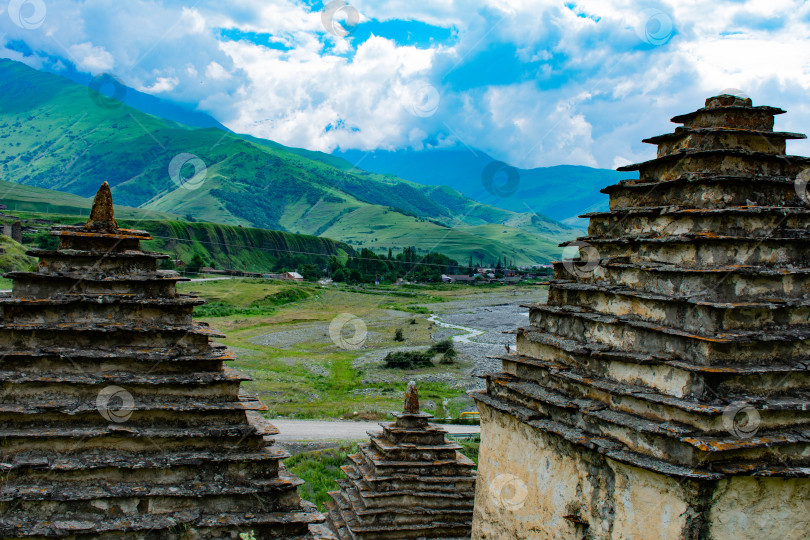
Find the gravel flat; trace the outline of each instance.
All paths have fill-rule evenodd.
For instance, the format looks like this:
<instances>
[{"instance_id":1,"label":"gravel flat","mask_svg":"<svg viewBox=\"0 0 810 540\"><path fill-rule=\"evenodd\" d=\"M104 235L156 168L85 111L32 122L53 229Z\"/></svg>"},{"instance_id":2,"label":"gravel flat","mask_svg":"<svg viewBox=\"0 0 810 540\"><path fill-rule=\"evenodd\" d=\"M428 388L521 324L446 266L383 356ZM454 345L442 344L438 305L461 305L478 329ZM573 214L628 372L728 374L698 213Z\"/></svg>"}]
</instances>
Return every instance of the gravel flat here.
<instances>
[{"instance_id":1,"label":"gravel flat","mask_svg":"<svg viewBox=\"0 0 810 540\"><path fill-rule=\"evenodd\" d=\"M432 337L436 341L449 337L454 338L456 350L473 364L465 385L468 390L484 388L484 381L477 377L485 373L501 370L501 362L490 357L505 355L507 344L513 354L515 350L515 336L511 332L528 324L528 309L520 306L546 301L547 289L543 287L522 290L514 293L488 294L468 297L463 300L429 305L438 324L442 323L465 328L465 330L438 326Z\"/></svg>"}]
</instances>

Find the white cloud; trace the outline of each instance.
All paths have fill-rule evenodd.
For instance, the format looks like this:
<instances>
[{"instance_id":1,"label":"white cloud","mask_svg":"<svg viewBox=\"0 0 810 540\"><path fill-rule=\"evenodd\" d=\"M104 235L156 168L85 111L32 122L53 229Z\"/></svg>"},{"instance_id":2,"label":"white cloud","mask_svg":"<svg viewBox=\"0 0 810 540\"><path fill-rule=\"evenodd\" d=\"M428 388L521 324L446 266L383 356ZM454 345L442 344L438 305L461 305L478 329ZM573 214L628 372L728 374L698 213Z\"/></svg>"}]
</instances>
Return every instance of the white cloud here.
<instances>
[{"instance_id":1,"label":"white cloud","mask_svg":"<svg viewBox=\"0 0 810 540\"><path fill-rule=\"evenodd\" d=\"M222 80L231 78L231 75L218 63L214 61L209 64L206 69L206 76L211 79L218 80Z\"/></svg>"},{"instance_id":2,"label":"white cloud","mask_svg":"<svg viewBox=\"0 0 810 540\"><path fill-rule=\"evenodd\" d=\"M184 7L182 9L182 17L184 26L186 26L191 33L201 33L205 31L206 27L206 22L204 17L195 9L191 9Z\"/></svg>"},{"instance_id":3,"label":"white cloud","mask_svg":"<svg viewBox=\"0 0 810 540\"><path fill-rule=\"evenodd\" d=\"M632 163L632 160L630 160L622 156L615 156L612 164L612 168L616 169L620 167L628 165Z\"/></svg>"},{"instance_id":4,"label":"white cloud","mask_svg":"<svg viewBox=\"0 0 810 540\"><path fill-rule=\"evenodd\" d=\"M93 74L109 71L136 88L186 103L195 103L233 129L299 146L329 151L336 147L367 149L461 142L523 167L575 163L608 167L652 157L655 149L639 140L672 129L668 117L700 107L704 98L724 88L737 87L748 93L756 103L787 107L792 114L777 118L778 127L799 131L810 122L810 109L804 97L810 87L810 3L799 0L719 0L712 4L666 0L651 12L649 2L638 0L580 0L568 7L557 0L350 0L365 20L408 20L456 30L458 37L450 42L410 47L380 36L339 38L326 33L319 14L298 0L236 0L227 3L203 0L190 9L166 0L49 0L43 26L28 31L0 16L0 32L6 32L0 56L24 60L33 67L57 70L59 62L75 62L77 68ZM409 113L409 84L421 80L437 88L438 106L427 115ZM486 52L500 47L517 57L486 61ZM23 40L35 54L23 56L7 43ZM791 143L792 152L810 153L810 142Z\"/></svg>"},{"instance_id":5,"label":"white cloud","mask_svg":"<svg viewBox=\"0 0 810 540\"><path fill-rule=\"evenodd\" d=\"M140 91L153 94L173 91L177 86L179 82L179 79L175 77L158 77L153 85L139 88Z\"/></svg>"},{"instance_id":6,"label":"white cloud","mask_svg":"<svg viewBox=\"0 0 810 540\"><path fill-rule=\"evenodd\" d=\"M111 71L115 64L114 58L104 47L96 46L89 42L82 43L70 46L68 50L71 58L76 64L79 69L94 74Z\"/></svg>"},{"instance_id":7,"label":"white cloud","mask_svg":"<svg viewBox=\"0 0 810 540\"><path fill-rule=\"evenodd\" d=\"M318 49L299 48L287 53L244 42L223 43L223 48L236 66L248 74L238 118L231 119L227 125L238 131L245 131L289 144L327 151L334 149L338 145L368 149L383 145L409 144L409 136L404 127L419 121L407 111L406 88L409 79L429 70L434 52L410 47L397 47L392 41L381 38L372 38L359 46L353 59L329 55L320 55Z\"/></svg>"}]
</instances>

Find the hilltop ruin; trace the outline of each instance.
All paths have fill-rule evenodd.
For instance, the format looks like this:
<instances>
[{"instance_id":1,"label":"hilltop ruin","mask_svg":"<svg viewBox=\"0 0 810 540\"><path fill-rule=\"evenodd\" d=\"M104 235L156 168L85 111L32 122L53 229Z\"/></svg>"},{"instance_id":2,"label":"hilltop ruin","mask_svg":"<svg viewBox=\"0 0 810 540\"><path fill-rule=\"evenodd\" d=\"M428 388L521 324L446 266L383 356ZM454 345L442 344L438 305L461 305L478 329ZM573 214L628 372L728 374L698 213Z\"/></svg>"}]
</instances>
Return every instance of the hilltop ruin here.
<instances>
[{"instance_id":1,"label":"hilltop ruin","mask_svg":"<svg viewBox=\"0 0 810 540\"><path fill-rule=\"evenodd\" d=\"M786 141L805 136L773 131L774 117L785 110L752 104L748 98L722 94L708 99L704 108L671 119L683 125L672 133L645 140L659 147L656 159L620 169L639 172L640 179L623 181L604 190L610 197L610 211L590 214L589 235L576 241L580 258L556 263L547 304L530 306L530 325L517 331L517 354L502 357L503 371L487 376L487 390L474 395L482 416L482 439L472 538L594 539L658 539L807 538L810 534L810 438L808 400L810 385L810 217L806 187L809 158L785 155Z\"/></svg>"}]
</instances>

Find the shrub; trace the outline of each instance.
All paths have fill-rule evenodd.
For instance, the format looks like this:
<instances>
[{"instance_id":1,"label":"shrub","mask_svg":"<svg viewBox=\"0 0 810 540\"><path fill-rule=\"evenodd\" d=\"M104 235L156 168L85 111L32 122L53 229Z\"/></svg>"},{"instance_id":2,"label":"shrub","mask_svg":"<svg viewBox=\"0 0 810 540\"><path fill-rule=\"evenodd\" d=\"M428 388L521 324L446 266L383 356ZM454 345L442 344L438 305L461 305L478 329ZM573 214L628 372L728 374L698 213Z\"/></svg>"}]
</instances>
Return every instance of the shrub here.
<instances>
[{"instance_id":1,"label":"shrub","mask_svg":"<svg viewBox=\"0 0 810 540\"><path fill-rule=\"evenodd\" d=\"M414 369L434 366L433 359L436 355L441 355L439 362L442 364L453 364L457 356L457 352L451 339L445 339L435 344L424 351L399 351L388 353L384 359L384 367L389 368ZM401 329L397 329L397 335L401 337ZM399 341L395 335L395 340Z\"/></svg>"},{"instance_id":2,"label":"shrub","mask_svg":"<svg viewBox=\"0 0 810 540\"><path fill-rule=\"evenodd\" d=\"M431 351L435 354L446 354L451 351L454 357L456 353L452 340L448 338L434 344L431 348Z\"/></svg>"},{"instance_id":3,"label":"shrub","mask_svg":"<svg viewBox=\"0 0 810 540\"><path fill-rule=\"evenodd\" d=\"M395 332L394 340L400 342L406 341L403 334L403 330L401 328L397 328Z\"/></svg>"},{"instance_id":4,"label":"shrub","mask_svg":"<svg viewBox=\"0 0 810 540\"><path fill-rule=\"evenodd\" d=\"M441 356L440 360L440 364L453 364L457 355L457 353L454 349L450 349Z\"/></svg>"},{"instance_id":5,"label":"shrub","mask_svg":"<svg viewBox=\"0 0 810 540\"><path fill-rule=\"evenodd\" d=\"M428 351L397 351L387 354L384 360L386 368L413 369L433 366L432 359L433 355Z\"/></svg>"}]
</instances>

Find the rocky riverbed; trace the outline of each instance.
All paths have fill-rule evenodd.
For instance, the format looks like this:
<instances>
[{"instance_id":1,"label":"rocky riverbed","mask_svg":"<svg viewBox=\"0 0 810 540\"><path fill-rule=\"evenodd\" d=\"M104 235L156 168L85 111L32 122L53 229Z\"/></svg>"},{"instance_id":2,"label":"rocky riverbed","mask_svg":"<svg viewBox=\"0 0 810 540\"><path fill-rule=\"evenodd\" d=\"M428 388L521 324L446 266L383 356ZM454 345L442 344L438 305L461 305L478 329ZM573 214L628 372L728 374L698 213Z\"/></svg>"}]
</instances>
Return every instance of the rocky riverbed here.
<instances>
[{"instance_id":1,"label":"rocky riverbed","mask_svg":"<svg viewBox=\"0 0 810 540\"><path fill-rule=\"evenodd\" d=\"M354 368L363 370L366 374L366 382L372 383L401 381L411 379L421 382L442 382L456 388L468 391L483 388L485 383L478 375L500 370L502 364L495 357L505 354L507 344L513 353L515 349L515 335L508 333L528 323L528 309L520 306L545 301L547 290L544 286L505 293L489 292L479 295L472 295L460 300L438 303L424 304L432 313L428 320L432 324L431 339L435 342L452 337L458 356L455 365L418 373L401 370L382 369L383 360L388 353L395 351L424 350L427 346L409 346L376 348L357 358L353 363Z\"/></svg>"},{"instance_id":2,"label":"rocky riverbed","mask_svg":"<svg viewBox=\"0 0 810 540\"><path fill-rule=\"evenodd\" d=\"M490 357L506 354L507 344L513 353L515 349L515 336L510 333L517 328L528 324L528 309L520 306L545 301L548 289L539 287L500 294L494 293L466 298L460 301L448 302L432 306L433 318L438 324L431 337L436 341L452 336L458 353L471 364L466 389L482 388L484 383L477 375L501 369L500 361Z\"/></svg>"}]
</instances>

